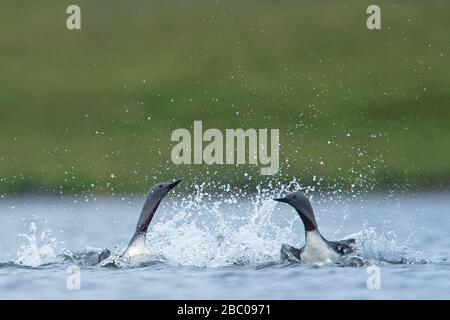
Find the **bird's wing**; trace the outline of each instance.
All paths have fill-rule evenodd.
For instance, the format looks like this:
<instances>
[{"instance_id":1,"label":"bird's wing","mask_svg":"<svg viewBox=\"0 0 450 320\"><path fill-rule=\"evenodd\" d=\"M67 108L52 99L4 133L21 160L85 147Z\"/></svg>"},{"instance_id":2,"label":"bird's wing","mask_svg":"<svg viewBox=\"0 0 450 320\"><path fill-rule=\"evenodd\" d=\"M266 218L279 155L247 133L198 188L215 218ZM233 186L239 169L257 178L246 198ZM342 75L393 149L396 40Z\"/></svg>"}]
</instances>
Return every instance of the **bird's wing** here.
<instances>
[{"instance_id":1,"label":"bird's wing","mask_svg":"<svg viewBox=\"0 0 450 320\"><path fill-rule=\"evenodd\" d=\"M347 240L333 241L328 241L328 245L332 248L337 252L342 255L348 254L353 252L354 251L355 239L345 239Z\"/></svg>"},{"instance_id":2,"label":"bird's wing","mask_svg":"<svg viewBox=\"0 0 450 320\"><path fill-rule=\"evenodd\" d=\"M290 262L299 262L301 261L300 257L301 251L301 249L296 248L286 244L283 244L280 251L280 256L281 260L283 263Z\"/></svg>"}]
</instances>

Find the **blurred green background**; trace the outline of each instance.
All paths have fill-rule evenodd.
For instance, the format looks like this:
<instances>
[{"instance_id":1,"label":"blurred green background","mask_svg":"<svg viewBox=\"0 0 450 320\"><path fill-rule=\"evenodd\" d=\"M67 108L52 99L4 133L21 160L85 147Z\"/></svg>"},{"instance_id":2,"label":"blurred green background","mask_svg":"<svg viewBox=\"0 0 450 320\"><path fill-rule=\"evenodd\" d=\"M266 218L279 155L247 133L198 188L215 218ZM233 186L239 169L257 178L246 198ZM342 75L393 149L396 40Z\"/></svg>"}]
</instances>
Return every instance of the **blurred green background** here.
<instances>
[{"instance_id":1,"label":"blurred green background","mask_svg":"<svg viewBox=\"0 0 450 320\"><path fill-rule=\"evenodd\" d=\"M382 30L371 31L366 28L366 9L373 1L130 1L20 1L4 0L0 12L0 192L4 194L29 192L122 193L144 192L155 180L179 178L195 183L206 180L250 189L259 183L288 182L295 176L304 184L328 190L351 190L357 188L368 190L444 188L450 186L450 36L450 3L446 1L377 1L382 13ZM170 141L171 132L178 127L192 129L194 120L202 120L204 128L280 128L280 173L271 177L260 176L258 166L201 165L177 166L171 163L170 152L175 143ZM66 27L66 7L74 3L81 7L82 31L69 31Z\"/></svg>"}]
</instances>

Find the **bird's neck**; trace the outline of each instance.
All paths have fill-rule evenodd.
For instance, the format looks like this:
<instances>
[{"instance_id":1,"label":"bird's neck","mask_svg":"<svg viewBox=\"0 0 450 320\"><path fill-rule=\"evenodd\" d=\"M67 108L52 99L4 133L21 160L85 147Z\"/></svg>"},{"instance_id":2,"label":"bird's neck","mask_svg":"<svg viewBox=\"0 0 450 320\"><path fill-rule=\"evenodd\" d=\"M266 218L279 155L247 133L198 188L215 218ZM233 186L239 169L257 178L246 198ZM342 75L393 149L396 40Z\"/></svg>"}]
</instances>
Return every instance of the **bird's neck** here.
<instances>
[{"instance_id":1,"label":"bird's neck","mask_svg":"<svg viewBox=\"0 0 450 320\"><path fill-rule=\"evenodd\" d=\"M318 228L315 221L312 220L299 210L297 210L297 211L299 215L302 220L303 224L304 224L305 232L310 232L317 231L318 233ZM313 219L315 218L313 217L312 217Z\"/></svg>"},{"instance_id":2,"label":"bird's neck","mask_svg":"<svg viewBox=\"0 0 450 320\"><path fill-rule=\"evenodd\" d=\"M141 213L141 217L139 220L136 230L136 232L142 233L145 235L150 224L154 216L156 211L158 208L160 204L161 200L157 200L148 208Z\"/></svg>"}]
</instances>

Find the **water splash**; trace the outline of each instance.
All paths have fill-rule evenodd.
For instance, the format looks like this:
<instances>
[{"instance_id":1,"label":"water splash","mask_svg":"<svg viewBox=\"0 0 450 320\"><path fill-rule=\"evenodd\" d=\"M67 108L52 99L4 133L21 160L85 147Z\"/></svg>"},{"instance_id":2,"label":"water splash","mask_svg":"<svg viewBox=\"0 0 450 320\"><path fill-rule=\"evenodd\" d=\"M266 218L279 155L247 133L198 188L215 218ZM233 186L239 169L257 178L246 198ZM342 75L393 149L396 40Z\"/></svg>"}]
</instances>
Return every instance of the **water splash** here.
<instances>
[{"instance_id":1,"label":"water splash","mask_svg":"<svg viewBox=\"0 0 450 320\"><path fill-rule=\"evenodd\" d=\"M51 236L51 230L47 229L41 231L40 235L38 235L37 227L35 223L31 221L29 228L29 234L19 234L28 240L28 244L22 245L20 249L17 254L16 264L28 266L35 267L56 262L57 258L55 251L57 243L56 238Z\"/></svg>"},{"instance_id":2,"label":"water splash","mask_svg":"<svg viewBox=\"0 0 450 320\"><path fill-rule=\"evenodd\" d=\"M181 198L172 205L177 214L169 218L162 217L162 221L153 226L147 237L148 246L152 254L164 257L169 263L202 267L217 267L256 264L277 260L281 243L294 240L297 236L288 231L288 227L272 222L273 207L277 204L271 200L291 188L298 190L299 186L290 184L277 188L258 188L256 195L249 195L250 201L243 201L242 195L238 195L231 192L222 192L218 194L214 194L206 190L207 185L203 184L196 187L196 191L185 198ZM227 191L228 186L224 186L222 191Z\"/></svg>"},{"instance_id":3,"label":"water splash","mask_svg":"<svg viewBox=\"0 0 450 320\"><path fill-rule=\"evenodd\" d=\"M206 183L196 187L196 192L185 198L180 198L170 206L178 213L169 217L163 216L160 222L152 227L147 238L147 243L153 259L160 259L170 264L201 267L225 267L247 265L257 265L280 262L280 248L283 243L294 244L303 244L303 233L298 233L294 227L299 218L295 215L280 215L278 210L274 210L276 204L272 199L288 192L300 190L311 196L314 189L309 187L302 187L297 181L285 185L269 186L265 188L258 187L256 194L244 197L239 194L223 192L217 196L206 191ZM398 244L394 231L384 230L378 232L373 228L364 226L361 231L345 238L353 237L357 239L357 256L363 264L376 263L423 263L431 260L423 253ZM342 227L342 221L347 219L347 215L333 217Z\"/></svg>"},{"instance_id":4,"label":"water splash","mask_svg":"<svg viewBox=\"0 0 450 320\"><path fill-rule=\"evenodd\" d=\"M377 229L373 227L368 227L358 232L348 236L356 239L357 255L361 257L366 264L422 264L433 263L434 259L430 257L424 252L411 248L406 244L399 244L396 233L391 230L381 232L377 232Z\"/></svg>"},{"instance_id":5,"label":"water splash","mask_svg":"<svg viewBox=\"0 0 450 320\"><path fill-rule=\"evenodd\" d=\"M311 198L315 193L313 187L303 187L299 182L294 180L287 184L271 184L264 187L258 186L255 194L247 193L240 190L233 192L229 185L214 185L205 183L195 186L195 192L185 197L175 195L175 200L169 204L172 212L160 212L160 222L151 225L147 237L147 245L151 255L128 261L122 257L124 247L107 248L110 253L106 259L100 259L105 249L88 247L78 252L72 252L65 250L62 254L56 255L56 239L50 237L50 230L45 230L37 237L36 225L32 222L29 235L22 235L30 242L19 250L16 263L29 266L35 266L58 262L68 262L83 266L112 266L122 268L134 267L156 261L175 266L216 267L255 266L280 263L280 248L283 243L299 246L303 243L303 232L298 232L299 220L296 214L280 214L279 210L274 210L277 203L271 199L293 191L302 190ZM400 244L394 232L384 229L380 231L370 226L363 226L362 230L344 238L356 238L357 251L353 257L358 257L365 264L373 263L377 264L388 263L398 264L411 263L428 263L433 261L423 253L412 249L405 244ZM320 198L322 203L331 202L340 208L336 212L342 212L342 200L338 201L336 193ZM342 230L347 214L330 216L338 228Z\"/></svg>"}]
</instances>

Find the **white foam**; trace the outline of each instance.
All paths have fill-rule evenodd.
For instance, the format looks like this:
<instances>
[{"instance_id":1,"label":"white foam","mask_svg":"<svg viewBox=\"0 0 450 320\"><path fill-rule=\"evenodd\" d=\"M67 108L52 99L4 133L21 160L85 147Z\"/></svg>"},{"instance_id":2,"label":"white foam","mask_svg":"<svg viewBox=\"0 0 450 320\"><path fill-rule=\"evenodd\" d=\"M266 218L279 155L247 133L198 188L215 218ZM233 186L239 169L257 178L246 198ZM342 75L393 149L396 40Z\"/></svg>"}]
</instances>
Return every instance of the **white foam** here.
<instances>
[{"instance_id":1,"label":"white foam","mask_svg":"<svg viewBox=\"0 0 450 320\"><path fill-rule=\"evenodd\" d=\"M56 244L56 239L51 236L51 231L47 229L41 231L40 236L37 236L37 227L35 223L31 221L29 229L29 234L19 234L28 240L28 244L22 245L17 255L15 263L27 266L34 267L56 262L57 260L57 256L55 252Z\"/></svg>"}]
</instances>

